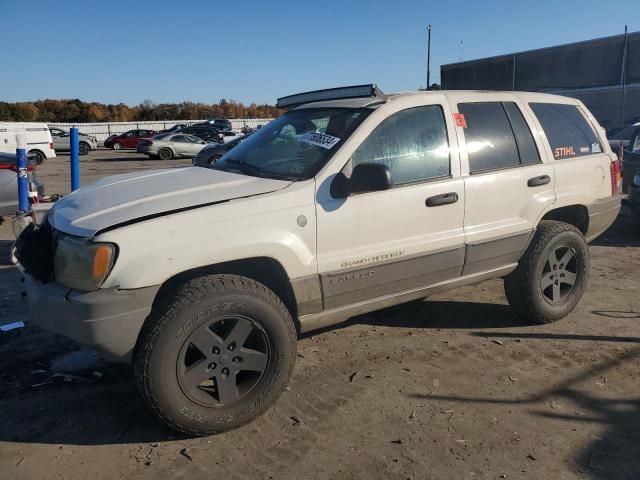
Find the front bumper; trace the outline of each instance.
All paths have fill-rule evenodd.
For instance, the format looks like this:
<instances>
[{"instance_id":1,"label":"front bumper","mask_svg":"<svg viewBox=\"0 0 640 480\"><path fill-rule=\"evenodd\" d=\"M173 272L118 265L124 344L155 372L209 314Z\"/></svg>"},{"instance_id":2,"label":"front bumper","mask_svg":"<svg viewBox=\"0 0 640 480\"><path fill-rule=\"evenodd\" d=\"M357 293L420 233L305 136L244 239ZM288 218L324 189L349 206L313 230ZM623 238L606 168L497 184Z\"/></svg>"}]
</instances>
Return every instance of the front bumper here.
<instances>
[{"instance_id":1,"label":"front bumper","mask_svg":"<svg viewBox=\"0 0 640 480\"><path fill-rule=\"evenodd\" d=\"M25 281L31 313L31 319L41 327L67 337L81 344L90 346L103 354L108 359L116 362L130 363L139 333L146 318L149 314L155 297L160 286L155 286L132 290L102 289L92 292L84 292L73 290L56 283L43 284L25 275Z\"/></svg>"},{"instance_id":2,"label":"front bumper","mask_svg":"<svg viewBox=\"0 0 640 480\"><path fill-rule=\"evenodd\" d=\"M585 236L587 241L590 242L608 229L618 216L621 206L621 195L616 195L595 202L587 207L588 210L589 220L587 232Z\"/></svg>"}]
</instances>

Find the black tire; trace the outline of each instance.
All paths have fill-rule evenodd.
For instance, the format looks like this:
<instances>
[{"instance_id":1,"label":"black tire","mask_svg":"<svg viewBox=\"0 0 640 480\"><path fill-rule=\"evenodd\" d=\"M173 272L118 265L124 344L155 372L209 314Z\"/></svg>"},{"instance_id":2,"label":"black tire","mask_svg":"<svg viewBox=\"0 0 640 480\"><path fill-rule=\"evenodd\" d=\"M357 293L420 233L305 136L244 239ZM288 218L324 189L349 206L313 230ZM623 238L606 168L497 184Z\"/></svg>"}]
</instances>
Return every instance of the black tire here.
<instances>
[{"instance_id":1,"label":"black tire","mask_svg":"<svg viewBox=\"0 0 640 480\"><path fill-rule=\"evenodd\" d=\"M288 383L294 368L296 353L296 331L291 315L278 296L265 286L251 279L235 275L210 275L191 280L179 286L162 304L155 307L142 329L134 357L135 376L142 395L158 416L173 429L192 435L203 435L222 432L247 423L266 411L277 399ZM261 372L257 374L257 367L251 368L252 363L261 367Z\"/></svg>"},{"instance_id":2,"label":"black tire","mask_svg":"<svg viewBox=\"0 0 640 480\"><path fill-rule=\"evenodd\" d=\"M85 142L80 142L79 145L79 154L82 155L87 155L91 150L90 145Z\"/></svg>"},{"instance_id":3,"label":"black tire","mask_svg":"<svg viewBox=\"0 0 640 480\"><path fill-rule=\"evenodd\" d=\"M45 156L41 151L37 150L32 150L28 152L28 157L31 157L36 164L40 165L44 162Z\"/></svg>"},{"instance_id":4,"label":"black tire","mask_svg":"<svg viewBox=\"0 0 640 480\"><path fill-rule=\"evenodd\" d=\"M118 142L114 142L112 146L112 149L117 150L121 150L122 148L122 144Z\"/></svg>"},{"instance_id":5,"label":"black tire","mask_svg":"<svg viewBox=\"0 0 640 480\"><path fill-rule=\"evenodd\" d=\"M208 160L208 165L215 165L215 164L217 161L219 159L223 156L218 154L216 155L212 155Z\"/></svg>"},{"instance_id":6,"label":"black tire","mask_svg":"<svg viewBox=\"0 0 640 480\"><path fill-rule=\"evenodd\" d=\"M158 153L158 157L162 160L169 160L173 158L173 153L171 149L167 148L161 148Z\"/></svg>"},{"instance_id":7,"label":"black tire","mask_svg":"<svg viewBox=\"0 0 640 480\"><path fill-rule=\"evenodd\" d=\"M541 221L532 241L515 270L504 279L505 293L510 305L529 321L537 323L548 323L561 319L570 313L580 300L588 283L589 269L589 250L583 235L576 227L566 223L554 221Z\"/></svg>"}]
</instances>

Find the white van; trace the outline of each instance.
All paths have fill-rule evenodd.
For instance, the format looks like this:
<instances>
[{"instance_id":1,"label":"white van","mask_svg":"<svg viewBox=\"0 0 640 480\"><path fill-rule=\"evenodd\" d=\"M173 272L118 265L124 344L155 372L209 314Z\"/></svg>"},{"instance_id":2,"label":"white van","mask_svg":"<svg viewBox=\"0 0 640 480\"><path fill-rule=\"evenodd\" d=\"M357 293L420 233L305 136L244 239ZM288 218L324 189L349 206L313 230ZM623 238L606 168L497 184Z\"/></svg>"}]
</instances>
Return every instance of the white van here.
<instances>
[{"instance_id":1,"label":"white van","mask_svg":"<svg viewBox=\"0 0 640 480\"><path fill-rule=\"evenodd\" d=\"M16 134L24 134L26 138L28 155L34 159L37 164L41 164L45 159L52 158L56 156L50 131L47 125L43 123L27 122L0 122L0 152L15 153L17 147L16 142Z\"/></svg>"}]
</instances>

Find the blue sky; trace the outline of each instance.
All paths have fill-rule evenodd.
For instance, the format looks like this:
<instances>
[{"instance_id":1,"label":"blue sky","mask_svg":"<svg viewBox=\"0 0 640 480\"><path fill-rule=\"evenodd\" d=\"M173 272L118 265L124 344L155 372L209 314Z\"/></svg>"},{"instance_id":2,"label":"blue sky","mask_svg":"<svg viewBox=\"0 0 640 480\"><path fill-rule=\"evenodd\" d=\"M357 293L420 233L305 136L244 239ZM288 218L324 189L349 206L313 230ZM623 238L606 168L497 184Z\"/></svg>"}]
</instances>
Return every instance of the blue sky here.
<instances>
[{"instance_id":1,"label":"blue sky","mask_svg":"<svg viewBox=\"0 0 640 480\"><path fill-rule=\"evenodd\" d=\"M148 98L158 103L188 100L212 103L224 98L246 102L273 103L276 97L307 90L343 85L374 82L387 91L415 89L426 83L426 25L432 23L432 79L439 82L439 65L459 61L530 49L622 33L626 21L631 31L640 30L637 0L580 0L494 1L484 0L430 1L408 0L380 1L352 0L309 2L277 0L213 1L77 0L0 0L0 44L3 57L0 72L0 101L22 101L49 98L79 98L86 101L136 104Z\"/></svg>"}]
</instances>

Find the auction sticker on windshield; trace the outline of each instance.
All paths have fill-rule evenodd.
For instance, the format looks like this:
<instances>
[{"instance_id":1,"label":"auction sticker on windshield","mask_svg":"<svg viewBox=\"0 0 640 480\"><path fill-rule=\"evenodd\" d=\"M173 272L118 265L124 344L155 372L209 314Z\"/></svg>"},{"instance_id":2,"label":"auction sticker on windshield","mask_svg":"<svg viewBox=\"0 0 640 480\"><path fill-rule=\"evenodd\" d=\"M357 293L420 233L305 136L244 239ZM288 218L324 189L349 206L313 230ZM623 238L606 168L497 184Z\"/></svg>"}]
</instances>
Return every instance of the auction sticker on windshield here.
<instances>
[{"instance_id":1,"label":"auction sticker on windshield","mask_svg":"<svg viewBox=\"0 0 640 480\"><path fill-rule=\"evenodd\" d=\"M325 134L313 132L307 132L300 137L299 140L305 143L321 147L326 149L330 149L334 146L341 140L340 138Z\"/></svg>"}]
</instances>

